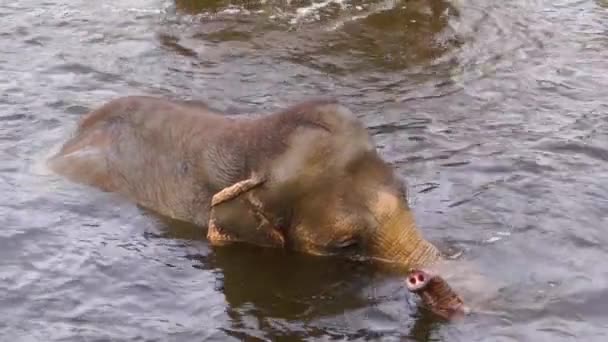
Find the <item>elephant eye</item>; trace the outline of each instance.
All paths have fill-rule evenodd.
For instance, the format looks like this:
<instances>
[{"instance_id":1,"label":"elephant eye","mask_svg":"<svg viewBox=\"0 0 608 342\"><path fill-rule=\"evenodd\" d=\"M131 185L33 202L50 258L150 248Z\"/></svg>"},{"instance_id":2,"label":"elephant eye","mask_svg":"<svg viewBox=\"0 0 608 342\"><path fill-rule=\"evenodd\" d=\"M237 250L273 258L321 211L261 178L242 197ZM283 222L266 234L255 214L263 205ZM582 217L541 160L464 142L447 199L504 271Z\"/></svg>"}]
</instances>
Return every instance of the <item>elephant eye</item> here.
<instances>
[{"instance_id":1,"label":"elephant eye","mask_svg":"<svg viewBox=\"0 0 608 342\"><path fill-rule=\"evenodd\" d=\"M355 238L350 237L350 238L345 239L337 241L334 245L334 249L335 248L340 250L355 249L358 247L359 241Z\"/></svg>"}]
</instances>

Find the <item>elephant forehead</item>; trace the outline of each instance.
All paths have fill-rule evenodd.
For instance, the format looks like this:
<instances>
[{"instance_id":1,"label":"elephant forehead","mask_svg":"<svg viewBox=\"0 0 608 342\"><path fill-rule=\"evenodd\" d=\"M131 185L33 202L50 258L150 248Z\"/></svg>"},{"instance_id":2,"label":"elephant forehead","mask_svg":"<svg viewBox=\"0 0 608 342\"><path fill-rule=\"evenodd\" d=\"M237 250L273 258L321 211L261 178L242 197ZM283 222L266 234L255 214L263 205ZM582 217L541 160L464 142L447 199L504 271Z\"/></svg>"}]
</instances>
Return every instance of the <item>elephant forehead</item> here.
<instances>
[{"instance_id":1,"label":"elephant forehead","mask_svg":"<svg viewBox=\"0 0 608 342\"><path fill-rule=\"evenodd\" d=\"M349 233L353 230L363 225L366 216L368 212L361 202L352 196L347 200L339 190L335 189L324 192L317 192L300 204L298 213L300 220L303 224L302 229L316 233L313 234L338 235L345 233Z\"/></svg>"},{"instance_id":2,"label":"elephant forehead","mask_svg":"<svg viewBox=\"0 0 608 342\"><path fill-rule=\"evenodd\" d=\"M272 167L274 178L278 181L297 179L315 180L317 176L324 180L329 176L337 176L344 173L349 163L367 153L375 149L365 132L329 132L308 127L300 127L290 136L285 151L274 160Z\"/></svg>"},{"instance_id":3,"label":"elephant forehead","mask_svg":"<svg viewBox=\"0 0 608 342\"><path fill-rule=\"evenodd\" d=\"M322 245L329 244L333 242L350 238L354 236L364 228L366 221L363 220L364 214L356 212L351 212L343 210L327 210L323 212L315 219L307 217L296 228L296 234L299 239L306 241L312 244L318 244Z\"/></svg>"}]
</instances>

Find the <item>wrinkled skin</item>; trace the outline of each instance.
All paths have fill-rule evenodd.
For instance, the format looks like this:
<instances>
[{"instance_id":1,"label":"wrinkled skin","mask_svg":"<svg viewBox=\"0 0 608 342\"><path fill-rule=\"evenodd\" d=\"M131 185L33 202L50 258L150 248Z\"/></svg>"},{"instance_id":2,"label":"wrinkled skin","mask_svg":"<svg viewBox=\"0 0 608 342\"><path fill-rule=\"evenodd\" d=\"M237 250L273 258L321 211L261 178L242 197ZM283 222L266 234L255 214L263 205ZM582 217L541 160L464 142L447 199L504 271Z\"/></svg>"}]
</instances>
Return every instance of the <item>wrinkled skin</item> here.
<instances>
[{"instance_id":1,"label":"wrinkled skin","mask_svg":"<svg viewBox=\"0 0 608 342\"><path fill-rule=\"evenodd\" d=\"M352 112L333 100L308 101L268 115L227 116L216 112L199 102L173 101L152 97L134 96L116 99L87 114L80 122L76 133L49 162L50 168L71 180L120 194L141 205L164 215L208 228L207 236L211 244L220 245L238 241L320 255L334 255L380 259L407 269L431 267L442 259L439 251L420 234L407 203L405 187L388 164L381 159L368 132ZM431 286L422 298L423 303L441 307L441 303L424 299L434 295ZM445 299L445 293L437 293L436 297ZM419 287L413 293L422 293Z\"/></svg>"},{"instance_id":2,"label":"wrinkled skin","mask_svg":"<svg viewBox=\"0 0 608 342\"><path fill-rule=\"evenodd\" d=\"M470 310L444 279L437 275L421 270L415 270L411 271L406 280L406 287L412 292L419 295L424 305L441 318L448 319L460 318L469 312Z\"/></svg>"}]
</instances>

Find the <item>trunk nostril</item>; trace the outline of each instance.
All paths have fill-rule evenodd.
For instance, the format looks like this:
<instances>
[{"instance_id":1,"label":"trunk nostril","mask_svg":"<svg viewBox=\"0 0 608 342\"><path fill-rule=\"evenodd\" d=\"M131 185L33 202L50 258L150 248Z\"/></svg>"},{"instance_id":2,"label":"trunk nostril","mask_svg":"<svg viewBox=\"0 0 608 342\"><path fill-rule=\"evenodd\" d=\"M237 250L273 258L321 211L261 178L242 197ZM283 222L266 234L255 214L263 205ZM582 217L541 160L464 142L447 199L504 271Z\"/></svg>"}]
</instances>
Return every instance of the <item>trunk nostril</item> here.
<instances>
[{"instance_id":1,"label":"trunk nostril","mask_svg":"<svg viewBox=\"0 0 608 342\"><path fill-rule=\"evenodd\" d=\"M425 275L419 274L417 279L419 280L417 281L424 282L425 279L424 276Z\"/></svg>"},{"instance_id":2,"label":"trunk nostril","mask_svg":"<svg viewBox=\"0 0 608 342\"><path fill-rule=\"evenodd\" d=\"M415 285L417 281L416 277L414 276L413 276L409 278L410 283L413 285Z\"/></svg>"}]
</instances>

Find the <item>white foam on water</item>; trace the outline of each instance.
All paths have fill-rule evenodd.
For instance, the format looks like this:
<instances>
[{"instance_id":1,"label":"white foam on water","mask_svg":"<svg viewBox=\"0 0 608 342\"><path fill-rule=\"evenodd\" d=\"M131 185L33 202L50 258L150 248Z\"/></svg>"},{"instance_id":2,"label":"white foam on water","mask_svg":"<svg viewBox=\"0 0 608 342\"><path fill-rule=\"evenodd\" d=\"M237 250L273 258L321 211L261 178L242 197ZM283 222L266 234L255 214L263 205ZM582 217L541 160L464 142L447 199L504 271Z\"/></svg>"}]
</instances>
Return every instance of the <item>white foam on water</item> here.
<instances>
[{"instance_id":1,"label":"white foam on water","mask_svg":"<svg viewBox=\"0 0 608 342\"><path fill-rule=\"evenodd\" d=\"M194 15L187 15L181 16L181 20L190 21L195 22L202 19L222 17L227 17L239 15L266 15L268 20L286 20L289 24L295 26L307 22L318 22L322 20L320 12L324 9L331 5L337 4L340 8L340 13L338 18L331 20L321 28L322 30L333 31L342 27L345 23L358 20L363 19L378 12L390 10L402 4L402 0L382 0L376 3L355 6L350 4L350 0L319 0L307 6L297 8L294 10L289 10L283 6L271 6L251 11L241 6L231 5L217 12L209 12L205 11ZM259 3L263 5L270 4L270 1L262 0ZM287 0L283 3L290 5L291 1ZM147 11L145 8L141 11Z\"/></svg>"},{"instance_id":2,"label":"white foam on water","mask_svg":"<svg viewBox=\"0 0 608 342\"><path fill-rule=\"evenodd\" d=\"M231 6L227 8L218 13L223 14L250 14L250 11L247 10L241 7L235 6ZM263 11L264 10L260 11L263 12Z\"/></svg>"},{"instance_id":3,"label":"white foam on water","mask_svg":"<svg viewBox=\"0 0 608 342\"><path fill-rule=\"evenodd\" d=\"M496 235L489 238L484 241L484 242L489 244L497 242L501 240L505 237L507 237L511 235L511 233L510 232L502 231L498 231L500 232L496 232Z\"/></svg>"},{"instance_id":4,"label":"white foam on water","mask_svg":"<svg viewBox=\"0 0 608 342\"><path fill-rule=\"evenodd\" d=\"M363 12L358 14L345 16L336 20L330 25L327 28L328 31L332 31L336 30L340 28L344 25L349 22L367 18L369 16L374 14L378 12L390 10L395 8L398 4L398 0L385 0L378 3L366 5L367 9L361 6L356 6L355 9Z\"/></svg>"},{"instance_id":5,"label":"white foam on water","mask_svg":"<svg viewBox=\"0 0 608 342\"><path fill-rule=\"evenodd\" d=\"M327 6L333 3L340 5L343 9L344 5L344 0L323 0L323 1L316 3L311 4L310 6L299 8L296 11L296 15L291 19L290 24L295 24L299 23L302 19L306 19L313 15L317 15L314 18L318 20L319 19L318 14L318 10Z\"/></svg>"},{"instance_id":6,"label":"white foam on water","mask_svg":"<svg viewBox=\"0 0 608 342\"><path fill-rule=\"evenodd\" d=\"M143 0L137 5L134 4L132 0L128 3L115 2L110 4L106 3L100 4L102 8L106 9L112 12L129 12L138 13L159 14L163 12L163 8L159 8L158 4ZM120 6L125 5L127 6Z\"/></svg>"}]
</instances>

